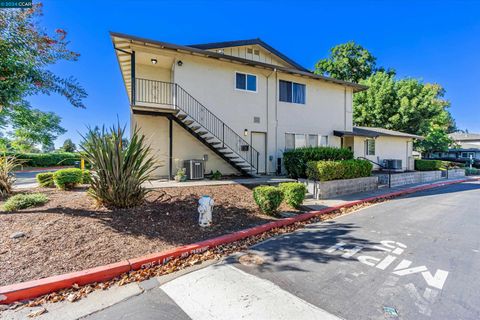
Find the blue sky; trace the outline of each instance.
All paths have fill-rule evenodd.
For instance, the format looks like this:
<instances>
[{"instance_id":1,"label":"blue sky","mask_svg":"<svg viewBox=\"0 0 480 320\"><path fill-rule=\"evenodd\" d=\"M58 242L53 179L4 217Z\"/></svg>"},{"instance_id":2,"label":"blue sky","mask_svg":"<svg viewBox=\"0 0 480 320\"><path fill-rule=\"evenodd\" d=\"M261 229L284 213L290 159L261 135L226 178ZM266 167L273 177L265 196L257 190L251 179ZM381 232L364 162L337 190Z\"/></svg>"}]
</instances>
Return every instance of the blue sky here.
<instances>
[{"instance_id":1,"label":"blue sky","mask_svg":"<svg viewBox=\"0 0 480 320\"><path fill-rule=\"evenodd\" d=\"M472 132L480 132L480 1L243 1L107 1L48 0L44 2L44 16L41 23L49 32L59 27L67 30L71 44L70 48L82 54L77 62L61 62L51 68L56 74L76 77L86 89L89 95L85 103L87 108L83 110L74 108L64 99L55 95L31 97L32 106L42 110L55 112L62 117L62 125L69 131L57 140L57 147L67 138L71 138L77 143L80 139L78 132L85 132L87 125L114 124L118 116L122 123L128 123L130 108L108 32L116 31L179 44L185 44L254 38L260 38L307 68L312 68L316 61L327 56L330 48L337 44L352 40L364 46L376 56L379 65L396 69L399 76L420 78L427 82L439 82L446 90L446 96L452 103L451 111L460 129L468 129Z\"/></svg>"}]
</instances>

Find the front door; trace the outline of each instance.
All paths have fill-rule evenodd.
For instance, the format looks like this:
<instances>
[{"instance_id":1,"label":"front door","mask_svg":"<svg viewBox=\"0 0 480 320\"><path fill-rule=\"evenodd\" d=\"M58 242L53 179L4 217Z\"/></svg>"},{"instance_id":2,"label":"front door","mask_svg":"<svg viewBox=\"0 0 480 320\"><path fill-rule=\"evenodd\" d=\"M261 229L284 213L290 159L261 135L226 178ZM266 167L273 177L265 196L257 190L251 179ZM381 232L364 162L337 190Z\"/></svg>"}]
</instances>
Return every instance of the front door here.
<instances>
[{"instance_id":1,"label":"front door","mask_svg":"<svg viewBox=\"0 0 480 320\"><path fill-rule=\"evenodd\" d=\"M261 174L265 174L266 172L266 133L262 132L252 132L251 135L251 144L253 148L259 152L258 169L258 173Z\"/></svg>"}]
</instances>

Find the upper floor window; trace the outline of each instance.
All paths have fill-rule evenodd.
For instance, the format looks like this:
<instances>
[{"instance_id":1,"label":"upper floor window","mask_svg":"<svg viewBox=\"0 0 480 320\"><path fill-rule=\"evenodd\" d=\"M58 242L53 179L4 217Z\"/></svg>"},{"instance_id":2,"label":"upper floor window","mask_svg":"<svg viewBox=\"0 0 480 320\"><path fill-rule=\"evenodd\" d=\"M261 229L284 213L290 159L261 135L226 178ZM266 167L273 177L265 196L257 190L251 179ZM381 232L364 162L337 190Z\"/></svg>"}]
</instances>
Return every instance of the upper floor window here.
<instances>
[{"instance_id":1,"label":"upper floor window","mask_svg":"<svg viewBox=\"0 0 480 320\"><path fill-rule=\"evenodd\" d=\"M365 140L365 153L367 156L374 155L375 155L375 140L373 139L369 139Z\"/></svg>"},{"instance_id":2,"label":"upper floor window","mask_svg":"<svg viewBox=\"0 0 480 320\"><path fill-rule=\"evenodd\" d=\"M301 104L305 104L306 85L288 81L279 80L279 100L285 102L296 103Z\"/></svg>"},{"instance_id":3,"label":"upper floor window","mask_svg":"<svg viewBox=\"0 0 480 320\"><path fill-rule=\"evenodd\" d=\"M237 72L236 73L236 83L235 85L237 90L243 90L247 91L256 92L257 90L257 76L255 75Z\"/></svg>"}]
</instances>

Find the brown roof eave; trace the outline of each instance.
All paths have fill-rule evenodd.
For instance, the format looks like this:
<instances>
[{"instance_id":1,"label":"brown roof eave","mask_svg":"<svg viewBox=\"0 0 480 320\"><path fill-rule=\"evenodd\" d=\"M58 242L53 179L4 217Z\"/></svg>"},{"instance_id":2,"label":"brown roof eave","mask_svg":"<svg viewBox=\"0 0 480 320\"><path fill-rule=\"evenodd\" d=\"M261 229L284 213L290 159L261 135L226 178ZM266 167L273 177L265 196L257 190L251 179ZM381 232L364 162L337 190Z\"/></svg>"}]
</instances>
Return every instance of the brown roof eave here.
<instances>
[{"instance_id":1,"label":"brown roof eave","mask_svg":"<svg viewBox=\"0 0 480 320\"><path fill-rule=\"evenodd\" d=\"M353 88L353 92L359 92L368 89L368 87L360 84L345 81L319 75L309 72L288 68L242 58L223 54L191 47L173 44L139 37L115 32L109 32L113 42L115 42L115 37L120 38L128 39L132 42L138 42L143 45L151 44L158 46L162 49L169 49L203 55L204 56L219 59L223 59L240 62L244 64L256 67L260 67L292 74L300 75L315 79L322 80L328 82Z\"/></svg>"}]
</instances>

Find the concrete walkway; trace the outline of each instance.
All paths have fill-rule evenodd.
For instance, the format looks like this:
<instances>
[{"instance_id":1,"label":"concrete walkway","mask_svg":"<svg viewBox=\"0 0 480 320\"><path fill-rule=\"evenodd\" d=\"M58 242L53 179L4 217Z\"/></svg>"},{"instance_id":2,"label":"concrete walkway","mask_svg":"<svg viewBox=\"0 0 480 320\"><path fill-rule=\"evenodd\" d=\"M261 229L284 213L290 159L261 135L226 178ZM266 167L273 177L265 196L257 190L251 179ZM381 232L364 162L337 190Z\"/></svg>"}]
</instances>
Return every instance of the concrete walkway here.
<instances>
[{"instance_id":1,"label":"concrete walkway","mask_svg":"<svg viewBox=\"0 0 480 320\"><path fill-rule=\"evenodd\" d=\"M426 183L410 184L389 188L385 187L372 191L358 193L340 196L329 199L318 200L312 198L308 198L304 201L303 205L308 208L314 210L320 210L325 208L339 205L343 204L347 202L355 201L375 196L381 195L414 187L428 185L444 181L449 181L462 180L467 177L457 177L459 178L446 179L442 179L433 181Z\"/></svg>"}]
</instances>

